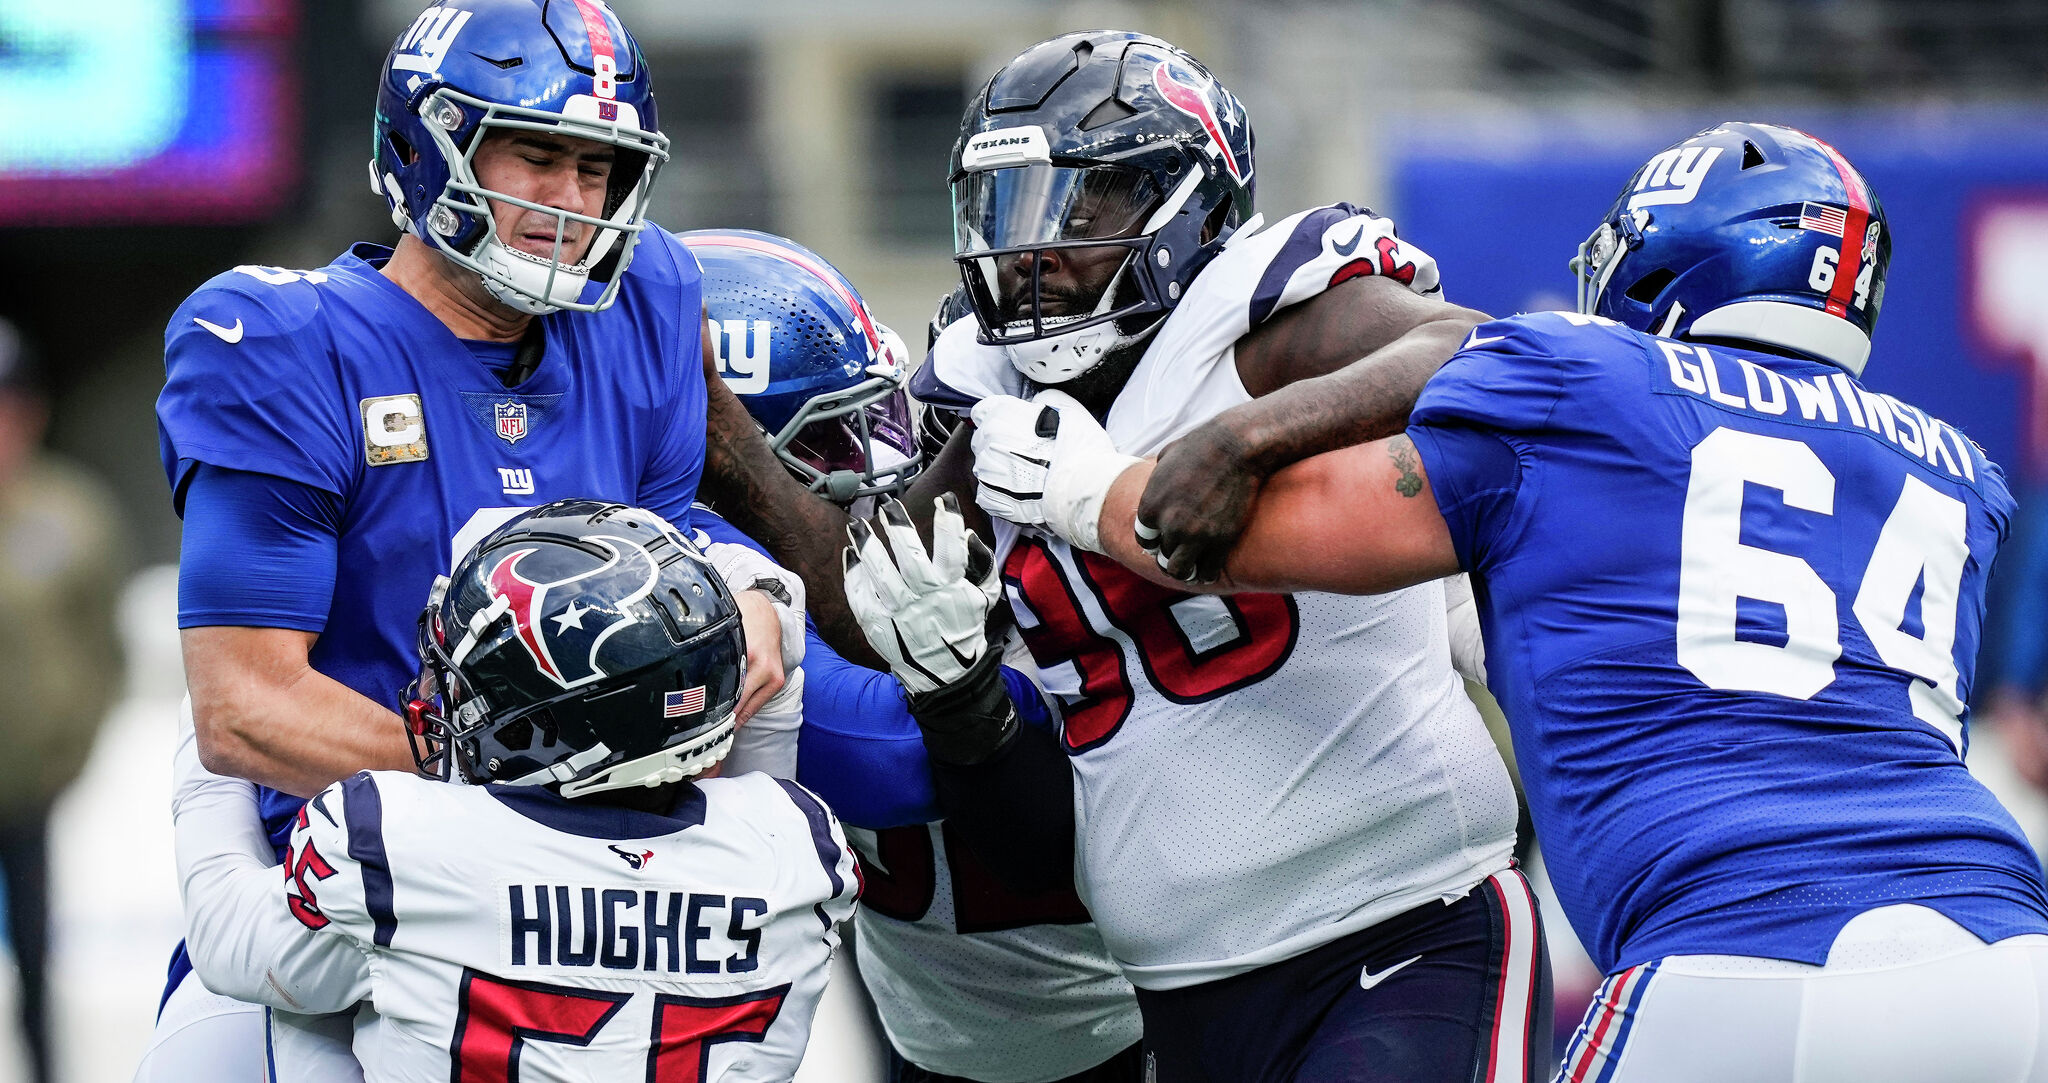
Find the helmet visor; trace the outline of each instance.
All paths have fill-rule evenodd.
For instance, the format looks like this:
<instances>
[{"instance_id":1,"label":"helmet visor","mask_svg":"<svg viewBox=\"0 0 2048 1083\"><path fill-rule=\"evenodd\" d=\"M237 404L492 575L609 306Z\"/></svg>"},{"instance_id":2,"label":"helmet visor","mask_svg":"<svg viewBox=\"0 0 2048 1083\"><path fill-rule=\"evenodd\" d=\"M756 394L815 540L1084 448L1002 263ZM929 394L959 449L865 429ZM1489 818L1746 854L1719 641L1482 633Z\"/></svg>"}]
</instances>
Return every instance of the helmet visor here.
<instances>
[{"instance_id":1,"label":"helmet visor","mask_svg":"<svg viewBox=\"0 0 2048 1083\"><path fill-rule=\"evenodd\" d=\"M1114 166L1073 167L1041 164L967 173L954 183L956 253L964 254L1041 246L1047 242L1128 237L1136 232L1164 197L1146 172Z\"/></svg>"},{"instance_id":2,"label":"helmet visor","mask_svg":"<svg viewBox=\"0 0 2048 1083\"><path fill-rule=\"evenodd\" d=\"M1020 341L1073 330L1136 310L1137 298L1117 296L1130 262L1147 243L1143 229L1165 198L1147 173L1114 166L1071 167L1041 164L968 173L954 183L956 261L962 266L970 298L986 332L997 341Z\"/></svg>"}]
</instances>

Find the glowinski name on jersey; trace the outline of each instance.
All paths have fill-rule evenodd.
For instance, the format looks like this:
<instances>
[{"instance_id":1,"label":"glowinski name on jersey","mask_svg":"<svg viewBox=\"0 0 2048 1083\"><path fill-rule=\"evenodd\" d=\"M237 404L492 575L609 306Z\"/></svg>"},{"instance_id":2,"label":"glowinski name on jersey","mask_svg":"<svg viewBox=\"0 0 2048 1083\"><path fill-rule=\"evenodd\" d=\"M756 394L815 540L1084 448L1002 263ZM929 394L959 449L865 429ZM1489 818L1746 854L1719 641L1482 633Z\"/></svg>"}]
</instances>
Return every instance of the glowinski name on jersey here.
<instances>
[{"instance_id":1,"label":"glowinski name on jersey","mask_svg":"<svg viewBox=\"0 0 2048 1083\"><path fill-rule=\"evenodd\" d=\"M1741 356L1715 352L1707 346L1660 339L1653 340L1667 365L1668 384L1655 388L1662 394L1686 394L1720 407L1781 421L1861 429L1959 480L1975 483L1980 450L1956 428L1891 395L1870 391L1841 372L1800 376L1775 372ZM1595 317L1567 316L1574 321L1609 322Z\"/></svg>"}]
</instances>

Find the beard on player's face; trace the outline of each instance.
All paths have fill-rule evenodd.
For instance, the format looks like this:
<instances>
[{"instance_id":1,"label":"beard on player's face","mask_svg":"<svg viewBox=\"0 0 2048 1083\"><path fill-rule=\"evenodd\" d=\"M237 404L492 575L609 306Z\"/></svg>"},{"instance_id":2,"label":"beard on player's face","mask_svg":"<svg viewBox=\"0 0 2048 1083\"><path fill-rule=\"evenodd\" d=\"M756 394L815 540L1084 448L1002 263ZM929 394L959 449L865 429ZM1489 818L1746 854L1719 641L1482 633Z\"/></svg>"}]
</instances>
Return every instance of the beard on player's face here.
<instances>
[{"instance_id":1,"label":"beard on player's face","mask_svg":"<svg viewBox=\"0 0 2048 1083\"><path fill-rule=\"evenodd\" d=\"M1033 317L1054 318L1093 314L1132 250L1117 246L1041 250L1019 254L1004 261L999 306L1003 323L1030 321ZM1034 264L1037 275L1034 313Z\"/></svg>"}]
</instances>

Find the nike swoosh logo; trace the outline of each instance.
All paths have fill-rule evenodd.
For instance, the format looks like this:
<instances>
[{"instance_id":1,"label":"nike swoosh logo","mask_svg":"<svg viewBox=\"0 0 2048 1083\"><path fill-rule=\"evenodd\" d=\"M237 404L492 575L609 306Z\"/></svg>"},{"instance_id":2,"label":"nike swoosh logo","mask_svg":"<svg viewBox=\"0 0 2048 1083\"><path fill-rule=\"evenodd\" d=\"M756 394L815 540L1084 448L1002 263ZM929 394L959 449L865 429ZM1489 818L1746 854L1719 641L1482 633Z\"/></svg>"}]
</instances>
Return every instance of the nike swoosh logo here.
<instances>
[{"instance_id":1,"label":"nike swoosh logo","mask_svg":"<svg viewBox=\"0 0 2048 1083\"><path fill-rule=\"evenodd\" d=\"M1361 223L1358 230L1348 242L1333 242L1333 251L1340 256L1349 256L1358 248L1363 236L1364 227Z\"/></svg>"},{"instance_id":2,"label":"nike swoosh logo","mask_svg":"<svg viewBox=\"0 0 2048 1083\"><path fill-rule=\"evenodd\" d=\"M194 322L207 330L223 341L229 344L235 344L241 341L244 335L244 326L242 320L238 317L232 327L224 327L199 317L194 317Z\"/></svg>"},{"instance_id":3,"label":"nike swoosh logo","mask_svg":"<svg viewBox=\"0 0 2048 1083\"><path fill-rule=\"evenodd\" d=\"M1387 968L1378 974L1372 974L1369 965L1361 969L1360 984L1362 989L1372 989L1393 974L1410 965L1420 960L1423 957L1419 955Z\"/></svg>"},{"instance_id":4,"label":"nike swoosh logo","mask_svg":"<svg viewBox=\"0 0 2048 1083\"><path fill-rule=\"evenodd\" d=\"M1504 340L1507 336L1501 335L1481 337L1475 333L1468 338L1462 348L1468 349Z\"/></svg>"}]
</instances>

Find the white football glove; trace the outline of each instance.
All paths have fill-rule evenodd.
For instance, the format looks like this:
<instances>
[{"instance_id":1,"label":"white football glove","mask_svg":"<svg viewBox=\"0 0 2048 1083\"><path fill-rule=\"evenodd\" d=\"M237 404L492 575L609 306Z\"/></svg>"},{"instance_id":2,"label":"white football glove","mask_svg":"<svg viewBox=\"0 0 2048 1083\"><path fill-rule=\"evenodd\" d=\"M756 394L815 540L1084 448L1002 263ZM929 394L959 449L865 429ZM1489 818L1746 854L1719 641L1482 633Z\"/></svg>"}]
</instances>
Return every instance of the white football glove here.
<instances>
[{"instance_id":1,"label":"white football glove","mask_svg":"<svg viewBox=\"0 0 2048 1083\"><path fill-rule=\"evenodd\" d=\"M993 557L985 544L966 525L951 493L936 501L932 550L928 553L902 503L891 497L871 520L856 520L848 527L850 544L844 554L846 599L871 646L888 662L894 675L912 694L932 691L959 681L987 649L985 622L999 595Z\"/></svg>"},{"instance_id":2,"label":"white football glove","mask_svg":"<svg viewBox=\"0 0 2048 1083\"><path fill-rule=\"evenodd\" d=\"M1105 430L1083 406L1064 392L1046 389L1028 402L1010 396L982 399L973 409L974 472L978 483L977 502L991 514L1025 526L1043 526L1082 549L1101 553L1098 522L1102 505L1115 479L1138 458L1118 453Z\"/></svg>"}]
</instances>

